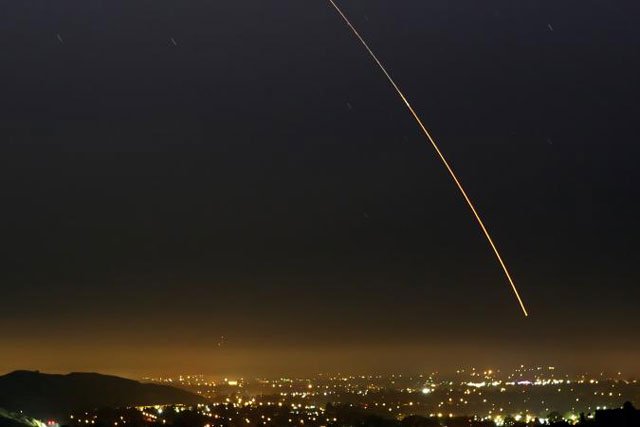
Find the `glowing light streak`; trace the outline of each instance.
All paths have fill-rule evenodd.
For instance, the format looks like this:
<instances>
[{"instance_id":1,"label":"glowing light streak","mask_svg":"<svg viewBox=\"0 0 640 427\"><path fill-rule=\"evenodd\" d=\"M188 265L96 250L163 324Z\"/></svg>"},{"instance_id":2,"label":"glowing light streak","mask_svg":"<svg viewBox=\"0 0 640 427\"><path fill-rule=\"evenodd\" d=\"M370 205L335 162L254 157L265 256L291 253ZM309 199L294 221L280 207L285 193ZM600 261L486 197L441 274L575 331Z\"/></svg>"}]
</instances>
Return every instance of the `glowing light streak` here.
<instances>
[{"instance_id":1,"label":"glowing light streak","mask_svg":"<svg viewBox=\"0 0 640 427\"><path fill-rule=\"evenodd\" d=\"M525 317L529 316L527 310L509 271L489 233L474 205L451 166L440 149L430 132L423 123L419 116L412 106L408 99L382 63L375 54L368 44L341 9L333 0L328 0L363 46L384 74L416 121L420 128L435 150L438 156L458 188L463 197L484 234L496 257L509 283Z\"/></svg>"}]
</instances>

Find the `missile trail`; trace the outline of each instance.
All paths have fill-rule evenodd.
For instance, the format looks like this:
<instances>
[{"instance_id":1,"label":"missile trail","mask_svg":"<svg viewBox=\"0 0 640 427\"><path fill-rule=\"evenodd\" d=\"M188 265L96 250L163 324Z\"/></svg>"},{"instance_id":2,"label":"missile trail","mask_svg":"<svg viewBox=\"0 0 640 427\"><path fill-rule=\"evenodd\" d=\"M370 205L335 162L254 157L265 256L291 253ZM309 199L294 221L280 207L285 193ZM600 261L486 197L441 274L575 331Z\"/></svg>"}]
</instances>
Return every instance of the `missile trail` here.
<instances>
[{"instance_id":1,"label":"missile trail","mask_svg":"<svg viewBox=\"0 0 640 427\"><path fill-rule=\"evenodd\" d=\"M420 118L403 92L391 76L384 65L378 58L368 44L341 9L333 0L328 0L331 5L338 13L352 32L364 47L386 77L404 103L407 108L412 115L422 131L435 150L438 156L449 173L466 202L483 232L497 259L509 283L525 317L527 317L528 313L516 286L502 257L489 232L483 222L473 203L465 190L450 164L446 159L435 140Z\"/></svg>"}]
</instances>

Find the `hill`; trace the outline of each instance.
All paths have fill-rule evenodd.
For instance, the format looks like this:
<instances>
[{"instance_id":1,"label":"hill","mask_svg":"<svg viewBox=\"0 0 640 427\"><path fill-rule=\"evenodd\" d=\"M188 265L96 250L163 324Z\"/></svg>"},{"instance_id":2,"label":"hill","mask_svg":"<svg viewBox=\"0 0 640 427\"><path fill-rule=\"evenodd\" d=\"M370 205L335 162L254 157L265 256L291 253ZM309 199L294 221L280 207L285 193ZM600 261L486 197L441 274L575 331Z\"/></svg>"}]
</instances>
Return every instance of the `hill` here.
<instances>
[{"instance_id":1,"label":"hill","mask_svg":"<svg viewBox=\"0 0 640 427\"><path fill-rule=\"evenodd\" d=\"M93 373L72 373L64 375L51 374L29 371L16 371L0 377L0 407L13 412L21 411L37 418L66 417L72 410L106 407L119 407L162 404L191 404L204 403L206 400L192 393L169 386L143 383L123 378Z\"/></svg>"}]
</instances>

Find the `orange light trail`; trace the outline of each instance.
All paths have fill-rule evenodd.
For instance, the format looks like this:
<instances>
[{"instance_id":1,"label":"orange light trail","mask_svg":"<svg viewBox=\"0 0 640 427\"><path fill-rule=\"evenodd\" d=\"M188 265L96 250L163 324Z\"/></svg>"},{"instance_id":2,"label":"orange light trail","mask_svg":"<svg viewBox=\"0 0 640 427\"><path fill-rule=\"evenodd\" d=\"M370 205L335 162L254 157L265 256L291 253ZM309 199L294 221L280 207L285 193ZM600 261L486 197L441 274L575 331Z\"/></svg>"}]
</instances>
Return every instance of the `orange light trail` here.
<instances>
[{"instance_id":1,"label":"orange light trail","mask_svg":"<svg viewBox=\"0 0 640 427\"><path fill-rule=\"evenodd\" d=\"M473 214L483 232L497 259L512 289L525 317L529 314L507 267L501 256L499 251L482 220L474 205L448 161L446 159L435 140L420 118L403 92L391 76L385 67L375 54L368 44L348 18L333 0L328 0L373 59L384 74L416 121L422 131L429 141L452 178Z\"/></svg>"}]
</instances>

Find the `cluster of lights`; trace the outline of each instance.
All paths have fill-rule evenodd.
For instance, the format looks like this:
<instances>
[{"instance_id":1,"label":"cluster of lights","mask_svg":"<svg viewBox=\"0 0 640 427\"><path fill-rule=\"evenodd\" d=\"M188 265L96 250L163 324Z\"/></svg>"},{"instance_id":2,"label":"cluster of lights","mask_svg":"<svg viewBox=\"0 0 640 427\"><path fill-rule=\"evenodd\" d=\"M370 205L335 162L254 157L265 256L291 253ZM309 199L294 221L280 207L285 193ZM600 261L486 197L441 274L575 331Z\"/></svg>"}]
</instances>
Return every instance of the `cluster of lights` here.
<instances>
[{"instance_id":1,"label":"cluster of lights","mask_svg":"<svg viewBox=\"0 0 640 427\"><path fill-rule=\"evenodd\" d=\"M435 417L452 417L472 413L498 424L506 418L524 422L535 419L542 420L557 405L553 399L560 399L572 412L564 415L565 420L573 423L576 413L583 411L587 413L618 403L616 399L623 397L623 390L616 389L617 384L636 385L636 380L623 381L620 377L610 378L603 375L570 377L558 375L556 368L552 366L527 368L522 365L510 373L492 369L478 370L473 368L458 370L455 379L440 380L438 372L414 376L401 374L387 375L321 375L311 378L292 378L286 377L250 381L232 379L212 380L197 376L180 376L174 381L216 402L222 397L224 405L234 409L285 405L293 416L290 421L294 424L318 419L320 412L316 409L330 402L340 405L354 406L375 414L387 414L399 418L412 414L430 414ZM558 398L547 394L540 398L538 390L544 388L545 393L554 393ZM238 415L235 420L252 419L251 415ZM390 399L387 389L396 391ZM261 422L272 421L265 415ZM202 409L206 414L211 411Z\"/></svg>"}]
</instances>

